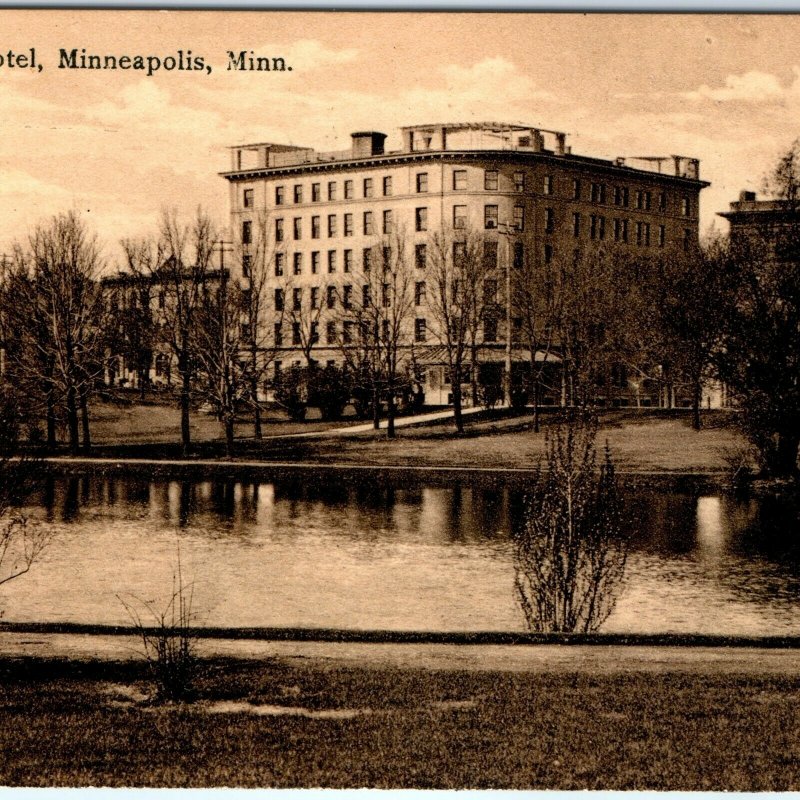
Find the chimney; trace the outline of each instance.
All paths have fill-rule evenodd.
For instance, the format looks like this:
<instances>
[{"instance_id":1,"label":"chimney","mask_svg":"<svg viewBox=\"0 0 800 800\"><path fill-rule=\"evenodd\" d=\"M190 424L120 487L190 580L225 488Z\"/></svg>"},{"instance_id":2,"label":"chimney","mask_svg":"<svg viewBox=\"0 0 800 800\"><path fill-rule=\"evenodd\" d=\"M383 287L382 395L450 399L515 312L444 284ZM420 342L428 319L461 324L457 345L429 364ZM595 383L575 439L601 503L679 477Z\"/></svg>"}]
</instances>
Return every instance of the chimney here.
<instances>
[{"instance_id":1,"label":"chimney","mask_svg":"<svg viewBox=\"0 0 800 800\"><path fill-rule=\"evenodd\" d=\"M739 195L739 203L756 202L756 193L752 191L742 190Z\"/></svg>"},{"instance_id":2,"label":"chimney","mask_svg":"<svg viewBox=\"0 0 800 800\"><path fill-rule=\"evenodd\" d=\"M559 132L555 134L556 144L556 149L555 151L556 155L564 155L566 147L566 134Z\"/></svg>"},{"instance_id":3,"label":"chimney","mask_svg":"<svg viewBox=\"0 0 800 800\"><path fill-rule=\"evenodd\" d=\"M352 144L352 154L354 158L360 158L384 154L384 142L386 138L386 134L373 131L366 131L364 132L355 132L351 134Z\"/></svg>"}]
</instances>

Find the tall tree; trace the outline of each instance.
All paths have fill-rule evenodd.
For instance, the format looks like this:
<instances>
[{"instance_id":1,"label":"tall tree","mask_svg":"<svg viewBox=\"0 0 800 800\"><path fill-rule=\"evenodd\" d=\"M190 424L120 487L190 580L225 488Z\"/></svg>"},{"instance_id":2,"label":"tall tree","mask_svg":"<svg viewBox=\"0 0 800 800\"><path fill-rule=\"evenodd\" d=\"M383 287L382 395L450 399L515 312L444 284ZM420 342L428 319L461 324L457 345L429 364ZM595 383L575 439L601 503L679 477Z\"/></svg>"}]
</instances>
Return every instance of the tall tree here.
<instances>
[{"instance_id":1,"label":"tall tree","mask_svg":"<svg viewBox=\"0 0 800 800\"><path fill-rule=\"evenodd\" d=\"M105 326L105 306L98 278L101 263L98 242L75 211L55 216L49 223L37 226L30 238L27 247L17 247L15 290L19 293L10 312L16 319L12 323L21 343L17 352L17 369L45 387L46 396L56 396L63 399L71 453L77 453L81 444L79 414L82 418L84 449L89 449L89 399L104 370Z\"/></svg>"},{"instance_id":2,"label":"tall tree","mask_svg":"<svg viewBox=\"0 0 800 800\"><path fill-rule=\"evenodd\" d=\"M464 428L462 410L463 401L461 384L465 373L465 367L471 352L472 333L484 317L484 282L497 273L484 260L484 238L469 228L436 230L428 239L428 284L426 304L433 317L433 336L444 348L450 375L455 425L458 432L463 433Z\"/></svg>"}]
</instances>

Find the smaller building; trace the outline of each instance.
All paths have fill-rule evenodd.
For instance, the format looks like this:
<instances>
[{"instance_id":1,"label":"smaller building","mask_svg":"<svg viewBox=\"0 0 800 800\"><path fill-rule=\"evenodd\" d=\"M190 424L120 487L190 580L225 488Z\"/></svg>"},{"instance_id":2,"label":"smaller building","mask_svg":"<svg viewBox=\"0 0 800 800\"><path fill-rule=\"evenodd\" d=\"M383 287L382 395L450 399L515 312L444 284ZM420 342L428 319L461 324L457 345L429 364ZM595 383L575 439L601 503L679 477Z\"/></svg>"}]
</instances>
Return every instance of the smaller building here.
<instances>
[{"instance_id":1,"label":"smaller building","mask_svg":"<svg viewBox=\"0 0 800 800\"><path fill-rule=\"evenodd\" d=\"M754 247L760 249L763 255L779 260L796 259L800 250L800 203L782 199L759 200L755 192L749 191L741 191L739 196L739 200L731 203L729 212L719 212L719 216L727 219L730 225L730 242L733 247Z\"/></svg>"}]
</instances>

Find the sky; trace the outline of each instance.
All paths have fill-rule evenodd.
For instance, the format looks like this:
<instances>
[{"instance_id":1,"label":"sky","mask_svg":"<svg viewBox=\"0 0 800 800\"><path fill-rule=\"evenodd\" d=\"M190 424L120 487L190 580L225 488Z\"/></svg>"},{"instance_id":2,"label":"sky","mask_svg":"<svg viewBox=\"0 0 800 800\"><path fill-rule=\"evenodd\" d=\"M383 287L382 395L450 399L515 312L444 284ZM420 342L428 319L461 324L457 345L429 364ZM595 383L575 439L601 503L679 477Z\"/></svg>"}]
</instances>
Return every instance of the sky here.
<instances>
[{"instance_id":1,"label":"sky","mask_svg":"<svg viewBox=\"0 0 800 800\"><path fill-rule=\"evenodd\" d=\"M713 184L701 194L701 229L727 227L715 213L726 209L742 189L761 190L764 174L800 134L800 17L775 15L672 15L311 12L0 10L0 251L5 252L15 240L24 241L37 223L62 210L77 209L98 233L109 268L119 266L119 239L153 232L162 207L188 215L201 205L225 225L228 199L227 182L217 174L230 166L229 146L249 142L281 142L329 150L348 148L352 130L379 130L389 134L388 149L399 147L399 126L434 122L496 120L567 131L574 153L602 157L679 154L701 159L701 177ZM162 58L189 50L212 65L212 72L99 71L58 69L60 48L102 55L151 55ZM291 72L226 71L228 49L284 58ZM34 47L42 70L8 66L8 50L24 54Z\"/></svg>"}]
</instances>

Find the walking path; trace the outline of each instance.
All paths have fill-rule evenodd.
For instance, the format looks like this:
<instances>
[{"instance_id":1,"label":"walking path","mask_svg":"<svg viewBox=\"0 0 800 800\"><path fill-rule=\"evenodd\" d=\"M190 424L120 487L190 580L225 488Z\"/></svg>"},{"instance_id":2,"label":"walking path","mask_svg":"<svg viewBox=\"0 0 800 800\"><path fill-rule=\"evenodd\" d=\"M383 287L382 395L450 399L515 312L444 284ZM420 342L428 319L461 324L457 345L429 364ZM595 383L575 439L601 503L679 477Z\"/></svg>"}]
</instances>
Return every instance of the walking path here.
<instances>
[{"instance_id":1,"label":"walking path","mask_svg":"<svg viewBox=\"0 0 800 800\"><path fill-rule=\"evenodd\" d=\"M333 666L417 668L448 670L611 674L620 672L722 674L734 673L788 675L800 674L800 649L702 647L584 645L472 645L422 644L385 644L219 640L204 639L197 642L198 654L205 657L218 656L263 660L276 658L329 664ZM141 641L135 636L102 636L67 634L28 634L0 632L0 657L33 656L55 658L118 660L141 658Z\"/></svg>"}]
</instances>

